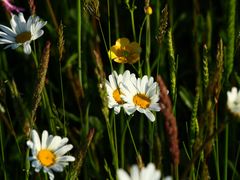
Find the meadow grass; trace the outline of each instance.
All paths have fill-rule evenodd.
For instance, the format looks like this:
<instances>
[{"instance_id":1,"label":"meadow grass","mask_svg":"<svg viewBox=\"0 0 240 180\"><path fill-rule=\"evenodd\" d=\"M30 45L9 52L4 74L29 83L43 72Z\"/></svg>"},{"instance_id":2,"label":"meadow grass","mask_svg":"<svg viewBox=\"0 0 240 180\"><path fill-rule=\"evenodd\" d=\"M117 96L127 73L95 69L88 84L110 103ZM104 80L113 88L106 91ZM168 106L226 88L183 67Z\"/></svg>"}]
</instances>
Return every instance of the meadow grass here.
<instances>
[{"instance_id":1,"label":"meadow grass","mask_svg":"<svg viewBox=\"0 0 240 180\"><path fill-rule=\"evenodd\" d=\"M74 148L66 154L75 157L75 161L66 166L63 172L54 172L55 179L117 179L117 170L123 169L129 172L130 167L136 163L140 169L152 161L163 177L169 176L177 180L203 180L207 179L226 180L240 179L239 115L240 110L236 103L235 112L227 105L228 99L227 92L234 87L240 88L239 66L240 44L239 2L235 0L223 1L225 0L204 2L197 0L188 1L158 0L109 0L45 1L33 0L23 1L16 0L10 2L21 9L26 20L30 15L36 15L47 22L42 36L31 43L32 52L28 56L21 47L4 49L5 45L0 42L0 179L50 179L43 171L35 172L29 159L32 153L26 142L32 138L31 130L35 129L41 135L44 130L55 136L67 137ZM117 89L121 110L117 114L115 108L109 108L109 91L106 82L114 72L123 75L128 70L140 79L153 77L160 91L158 105L162 109L152 113L155 120L143 113L148 107L148 99L139 92L143 109L130 114L121 101L128 97L125 85L130 82L126 79ZM1 0L0 13L0 24L10 27L11 12L17 14L16 9L9 9ZM121 51L123 58L115 57L116 42L122 43L127 40L118 38L126 38L135 44Z\"/></svg>"}]
</instances>

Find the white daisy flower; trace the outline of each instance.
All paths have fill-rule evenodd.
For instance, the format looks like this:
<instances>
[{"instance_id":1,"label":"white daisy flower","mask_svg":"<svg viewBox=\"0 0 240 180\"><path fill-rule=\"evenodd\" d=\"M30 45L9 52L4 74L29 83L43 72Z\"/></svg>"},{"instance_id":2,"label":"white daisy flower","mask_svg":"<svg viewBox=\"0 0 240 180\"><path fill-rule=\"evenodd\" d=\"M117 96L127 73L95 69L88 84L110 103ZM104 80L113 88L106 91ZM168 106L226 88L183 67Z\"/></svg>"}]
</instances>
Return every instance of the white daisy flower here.
<instances>
[{"instance_id":1,"label":"white daisy flower","mask_svg":"<svg viewBox=\"0 0 240 180\"><path fill-rule=\"evenodd\" d=\"M238 116L240 116L240 90L238 91L236 87L233 87L230 92L229 90L227 93L227 106L230 111L234 114Z\"/></svg>"},{"instance_id":2,"label":"white daisy flower","mask_svg":"<svg viewBox=\"0 0 240 180\"><path fill-rule=\"evenodd\" d=\"M108 107L110 108L114 108L115 115L119 113L121 108L124 103L120 95L121 95L120 85L125 78L131 76L129 71L127 69L123 74L119 74L119 76L116 71L113 71L111 75L109 75L109 82L107 79L105 85L106 85L106 89L108 94Z\"/></svg>"},{"instance_id":3,"label":"white daisy flower","mask_svg":"<svg viewBox=\"0 0 240 180\"><path fill-rule=\"evenodd\" d=\"M28 18L27 23L22 13L19 13L18 16L13 14L12 15L10 22L11 26L11 28L8 27L1 24L0 25L0 44L8 44L4 49L10 48L15 49L22 45L23 45L23 49L25 54L30 54L31 52L31 47L30 45L31 41L35 40L42 36L44 32L44 31L40 29L42 28L48 23L45 21L41 21L39 17L37 16L33 16L33 15Z\"/></svg>"},{"instance_id":4,"label":"white daisy flower","mask_svg":"<svg viewBox=\"0 0 240 180\"><path fill-rule=\"evenodd\" d=\"M36 130L33 129L31 132L31 136L32 140L28 140L27 142L27 146L31 149L32 153L32 156L28 158L30 159L28 160L32 161L32 167L36 168L35 169L35 172L39 172L42 168L45 173L48 173L50 180L54 180L54 176L53 171L60 172L62 172L65 166L67 166L69 161L70 162L75 161L75 157L68 155L63 155L65 154L73 148L73 145L69 144L67 144L68 140L68 138L62 138L59 136L48 135L48 132L45 130L42 132L41 141L38 134Z\"/></svg>"},{"instance_id":5,"label":"white daisy flower","mask_svg":"<svg viewBox=\"0 0 240 180\"><path fill-rule=\"evenodd\" d=\"M154 167L156 166L152 163L150 163L146 166L148 167L144 167L141 169L139 169L137 165L133 165L130 170L130 177L129 174L127 172L122 169L118 169L117 172L117 174L118 180L160 180L161 176L161 172ZM163 180L172 180L172 177L169 176L162 179Z\"/></svg>"},{"instance_id":6,"label":"white daisy flower","mask_svg":"<svg viewBox=\"0 0 240 180\"><path fill-rule=\"evenodd\" d=\"M136 77L132 76L128 78L127 77L125 82L124 80L120 88L122 93L121 97L125 102L126 103L122 105L127 114L129 115L135 112L136 110L146 115L150 121L155 121L155 117L151 111L160 111L160 107L158 102L159 100L159 96L160 92L158 84L154 82L153 77L148 78L146 75L141 78L136 79Z\"/></svg>"}]
</instances>

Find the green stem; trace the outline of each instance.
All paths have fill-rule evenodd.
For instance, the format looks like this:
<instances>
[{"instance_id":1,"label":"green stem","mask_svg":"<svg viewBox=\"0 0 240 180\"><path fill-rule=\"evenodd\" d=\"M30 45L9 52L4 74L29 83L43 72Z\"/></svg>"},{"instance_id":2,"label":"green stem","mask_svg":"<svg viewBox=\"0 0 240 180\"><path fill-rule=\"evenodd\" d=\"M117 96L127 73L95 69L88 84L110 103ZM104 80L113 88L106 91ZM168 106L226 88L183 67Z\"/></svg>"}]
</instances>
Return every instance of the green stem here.
<instances>
[{"instance_id":1,"label":"green stem","mask_svg":"<svg viewBox=\"0 0 240 180\"><path fill-rule=\"evenodd\" d=\"M136 154L137 157L139 154L137 149L136 146L132 133L129 125L129 121L127 121L127 128L128 126L130 136L135 150Z\"/></svg>"},{"instance_id":2,"label":"green stem","mask_svg":"<svg viewBox=\"0 0 240 180\"><path fill-rule=\"evenodd\" d=\"M147 14L144 19L140 28L139 34L139 38L138 42L141 46L142 35L142 31L144 26L147 19Z\"/></svg>"},{"instance_id":3,"label":"green stem","mask_svg":"<svg viewBox=\"0 0 240 180\"><path fill-rule=\"evenodd\" d=\"M3 136L2 127L2 123L0 123L0 139L1 149L2 163L3 168L4 180L7 180L7 175L5 165L5 157L4 150L3 139L2 134Z\"/></svg>"},{"instance_id":4,"label":"green stem","mask_svg":"<svg viewBox=\"0 0 240 180\"><path fill-rule=\"evenodd\" d=\"M82 49L81 44L81 28L82 24L81 11L81 0L78 0L77 3L77 15L78 13L77 18L78 19L77 22L78 24L77 25L78 41L78 73L80 85L81 89L83 87L82 84L82 64L81 53Z\"/></svg>"},{"instance_id":5,"label":"green stem","mask_svg":"<svg viewBox=\"0 0 240 180\"><path fill-rule=\"evenodd\" d=\"M111 126L109 122L109 119L106 119L107 130L110 144L110 147L112 152L113 158L113 163L116 171L118 168L118 160L115 147L114 143L114 139L113 134L111 128Z\"/></svg>"},{"instance_id":6,"label":"green stem","mask_svg":"<svg viewBox=\"0 0 240 180\"><path fill-rule=\"evenodd\" d=\"M45 87L44 87L41 96L42 94L42 98L43 106L44 108L47 113L47 118L49 119L49 123L51 130L55 135L56 133L56 125L55 120L51 107L48 96L47 92Z\"/></svg>"},{"instance_id":7,"label":"green stem","mask_svg":"<svg viewBox=\"0 0 240 180\"><path fill-rule=\"evenodd\" d=\"M115 154L116 166L117 164L116 168L118 169L119 168L118 163L119 165L118 160L118 152L117 139L117 135L116 122L115 113L114 116L113 122L114 132L114 140L115 144L114 142L115 146Z\"/></svg>"},{"instance_id":8,"label":"green stem","mask_svg":"<svg viewBox=\"0 0 240 180\"><path fill-rule=\"evenodd\" d=\"M122 132L121 143L121 168L124 168L124 163L125 153L124 149L125 151L125 139L126 131L128 127L128 125L126 125L123 130ZM131 122L130 121L132 117L133 116L129 116L129 119L128 117L127 122ZM122 117L121 119L123 119Z\"/></svg>"},{"instance_id":9,"label":"green stem","mask_svg":"<svg viewBox=\"0 0 240 180\"><path fill-rule=\"evenodd\" d=\"M229 124L227 124L225 130L225 142L224 157L224 180L227 180L228 170L228 147L229 133Z\"/></svg>"},{"instance_id":10,"label":"green stem","mask_svg":"<svg viewBox=\"0 0 240 180\"><path fill-rule=\"evenodd\" d=\"M149 121L148 123L149 125L149 144L150 148L149 155L149 161L152 162L153 162L153 143L154 131L154 127L155 123L154 125L153 123Z\"/></svg>"},{"instance_id":11,"label":"green stem","mask_svg":"<svg viewBox=\"0 0 240 180\"><path fill-rule=\"evenodd\" d=\"M102 27L101 22L99 19L98 22L100 30L104 44L106 51L108 54L108 49L107 45L103 31ZM111 59L109 58L110 65L111 67L111 71L113 71L113 67Z\"/></svg>"},{"instance_id":12,"label":"green stem","mask_svg":"<svg viewBox=\"0 0 240 180\"><path fill-rule=\"evenodd\" d=\"M179 180L179 175L178 166L177 164L174 168L175 178L175 180Z\"/></svg>"},{"instance_id":13,"label":"green stem","mask_svg":"<svg viewBox=\"0 0 240 180\"><path fill-rule=\"evenodd\" d=\"M113 1L114 5L114 15L115 29L116 39L120 38L119 37L119 25L118 16L117 1Z\"/></svg>"},{"instance_id":14,"label":"green stem","mask_svg":"<svg viewBox=\"0 0 240 180\"><path fill-rule=\"evenodd\" d=\"M131 16L131 20L133 35L134 41L136 41L136 32L135 28L134 15L134 9L133 7L130 11Z\"/></svg>"},{"instance_id":15,"label":"green stem","mask_svg":"<svg viewBox=\"0 0 240 180\"><path fill-rule=\"evenodd\" d=\"M54 10L53 10L50 0L46 0L48 9L51 17L54 25L56 30L57 28L58 30L58 25L55 14L54 15Z\"/></svg>"},{"instance_id":16,"label":"green stem","mask_svg":"<svg viewBox=\"0 0 240 180\"><path fill-rule=\"evenodd\" d=\"M220 176L219 165L219 146L218 135L216 135L214 144L215 144L213 147L214 154L213 152L215 165L216 168L217 180L220 180ZM215 121L216 127L218 127L218 118L217 111L214 112L216 112L215 115L216 119L215 117L216 120Z\"/></svg>"},{"instance_id":17,"label":"green stem","mask_svg":"<svg viewBox=\"0 0 240 180\"><path fill-rule=\"evenodd\" d=\"M146 72L149 77L151 75L150 64L149 60L150 60L151 43L151 36L150 21L150 17L148 14L146 22L146 48L145 46L146 51L145 55L146 67Z\"/></svg>"},{"instance_id":18,"label":"green stem","mask_svg":"<svg viewBox=\"0 0 240 180\"><path fill-rule=\"evenodd\" d=\"M239 161L237 160L239 160L240 150L240 145L238 145L237 155L236 156L236 160L234 165L234 169L235 169L233 172L232 176L232 180L234 180L235 175L236 173L237 165Z\"/></svg>"},{"instance_id":19,"label":"green stem","mask_svg":"<svg viewBox=\"0 0 240 180\"><path fill-rule=\"evenodd\" d=\"M111 29L110 16L110 5L109 0L107 0L107 4L108 14L108 34L109 46L108 50L111 46Z\"/></svg>"},{"instance_id":20,"label":"green stem","mask_svg":"<svg viewBox=\"0 0 240 180\"><path fill-rule=\"evenodd\" d=\"M67 134L66 122L65 107L64 95L63 91L63 87L62 74L62 69L61 62L59 62L59 71L60 81L61 95L62 102L63 116L63 124L64 128L63 126L64 132L64 136L68 135Z\"/></svg>"},{"instance_id":21,"label":"green stem","mask_svg":"<svg viewBox=\"0 0 240 180\"><path fill-rule=\"evenodd\" d=\"M29 159L29 147L26 152L25 165L26 171L25 176L25 180L28 180L29 178L29 177L30 163L28 157Z\"/></svg>"},{"instance_id":22,"label":"green stem","mask_svg":"<svg viewBox=\"0 0 240 180\"><path fill-rule=\"evenodd\" d=\"M34 40L33 45L33 49L32 54L36 68L38 68L38 61L36 53L36 44Z\"/></svg>"}]
</instances>

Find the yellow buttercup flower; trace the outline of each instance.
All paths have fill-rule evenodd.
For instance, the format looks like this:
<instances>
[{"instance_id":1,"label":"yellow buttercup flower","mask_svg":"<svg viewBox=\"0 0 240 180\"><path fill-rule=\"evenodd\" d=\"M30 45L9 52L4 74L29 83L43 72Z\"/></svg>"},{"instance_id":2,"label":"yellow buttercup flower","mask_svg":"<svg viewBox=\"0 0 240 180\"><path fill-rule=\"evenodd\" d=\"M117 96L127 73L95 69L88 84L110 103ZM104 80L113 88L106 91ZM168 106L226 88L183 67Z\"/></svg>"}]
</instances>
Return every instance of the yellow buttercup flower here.
<instances>
[{"instance_id":1,"label":"yellow buttercup flower","mask_svg":"<svg viewBox=\"0 0 240 180\"><path fill-rule=\"evenodd\" d=\"M146 6L144 9L144 10L147 15L151 15L153 11L151 7L152 6Z\"/></svg>"},{"instance_id":2,"label":"yellow buttercup flower","mask_svg":"<svg viewBox=\"0 0 240 180\"><path fill-rule=\"evenodd\" d=\"M113 60L118 63L127 63L131 64L135 63L140 60L141 47L140 46L137 42L131 42L126 38L118 38L114 46L112 46L108 52L108 54L111 60Z\"/></svg>"}]
</instances>

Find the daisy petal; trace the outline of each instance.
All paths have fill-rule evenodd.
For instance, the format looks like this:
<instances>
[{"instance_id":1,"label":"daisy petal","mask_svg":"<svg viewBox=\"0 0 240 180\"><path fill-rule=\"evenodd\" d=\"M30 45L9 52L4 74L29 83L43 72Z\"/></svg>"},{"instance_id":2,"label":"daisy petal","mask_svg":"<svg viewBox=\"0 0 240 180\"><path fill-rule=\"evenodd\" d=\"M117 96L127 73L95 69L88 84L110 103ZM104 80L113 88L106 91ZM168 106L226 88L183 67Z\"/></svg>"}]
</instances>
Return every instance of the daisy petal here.
<instances>
[{"instance_id":1,"label":"daisy petal","mask_svg":"<svg viewBox=\"0 0 240 180\"><path fill-rule=\"evenodd\" d=\"M56 155L58 156L62 156L63 155L72 149L74 147L70 144L68 145L66 145L62 147L56 151L55 152Z\"/></svg>"}]
</instances>

